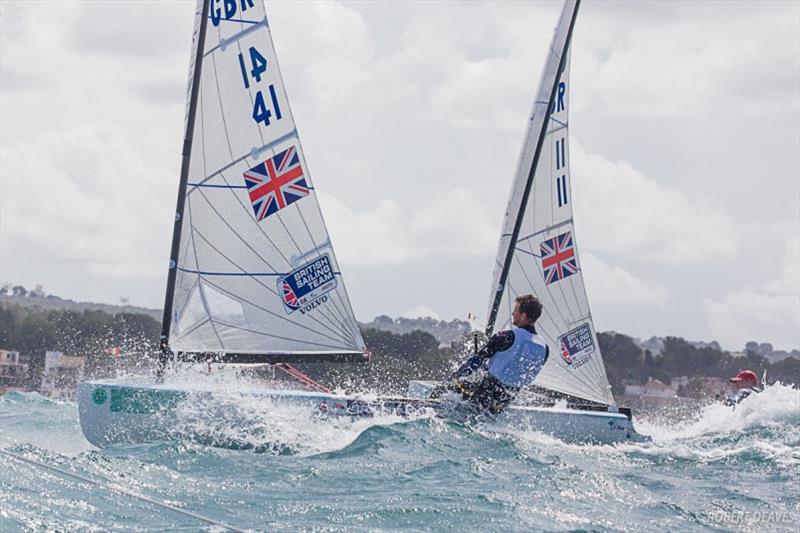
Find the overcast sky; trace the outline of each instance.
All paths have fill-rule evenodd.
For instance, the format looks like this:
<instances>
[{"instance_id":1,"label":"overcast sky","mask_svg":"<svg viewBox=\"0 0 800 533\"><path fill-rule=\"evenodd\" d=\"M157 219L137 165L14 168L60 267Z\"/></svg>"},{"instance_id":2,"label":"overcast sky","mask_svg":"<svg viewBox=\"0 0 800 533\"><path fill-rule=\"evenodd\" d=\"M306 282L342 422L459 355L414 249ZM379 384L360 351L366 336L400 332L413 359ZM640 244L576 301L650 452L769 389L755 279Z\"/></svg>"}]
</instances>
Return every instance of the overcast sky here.
<instances>
[{"instance_id":1,"label":"overcast sky","mask_svg":"<svg viewBox=\"0 0 800 533\"><path fill-rule=\"evenodd\" d=\"M570 132L576 233L596 327L638 336L677 335L696 340L719 340L727 349L739 349L751 338L786 349L800 347L800 2L586 2L581 6L573 38ZM485 314L496 243L534 91L561 2L269 3L267 10L288 93L306 155L357 317L430 314L445 319ZM194 3L190 2L1 2L0 9L0 279L75 299L117 303L122 296L139 306L162 307L177 182Z\"/></svg>"}]
</instances>

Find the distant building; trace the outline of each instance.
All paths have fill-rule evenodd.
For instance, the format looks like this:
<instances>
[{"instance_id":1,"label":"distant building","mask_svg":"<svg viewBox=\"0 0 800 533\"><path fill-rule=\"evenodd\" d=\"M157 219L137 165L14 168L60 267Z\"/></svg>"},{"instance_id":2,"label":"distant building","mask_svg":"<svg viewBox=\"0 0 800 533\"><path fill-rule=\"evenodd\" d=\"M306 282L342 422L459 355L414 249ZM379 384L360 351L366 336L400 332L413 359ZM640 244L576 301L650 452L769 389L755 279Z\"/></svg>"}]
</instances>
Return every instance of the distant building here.
<instances>
[{"instance_id":1,"label":"distant building","mask_svg":"<svg viewBox=\"0 0 800 533\"><path fill-rule=\"evenodd\" d=\"M731 392L731 386L729 382L723 378L713 377L699 377L691 380L686 387L686 392L687 396L695 398L704 398L723 397Z\"/></svg>"},{"instance_id":2,"label":"distant building","mask_svg":"<svg viewBox=\"0 0 800 533\"><path fill-rule=\"evenodd\" d=\"M22 388L27 377L28 365L21 361L19 352L8 350L0 350L0 389L15 388Z\"/></svg>"},{"instance_id":3,"label":"distant building","mask_svg":"<svg viewBox=\"0 0 800 533\"><path fill-rule=\"evenodd\" d=\"M462 341L465 335L471 332L472 328L469 322L456 319L450 321L438 320L429 317L421 318L411 318L401 317L394 319L385 315L380 315L371 322L362 324L365 328L373 328L398 334L406 334L418 330L431 334L437 339L440 347L449 347Z\"/></svg>"},{"instance_id":4,"label":"distant building","mask_svg":"<svg viewBox=\"0 0 800 533\"><path fill-rule=\"evenodd\" d=\"M651 378L645 385L626 385L625 390L625 395L637 397L648 397L671 398L676 397L675 388L665 384L663 382Z\"/></svg>"},{"instance_id":5,"label":"distant building","mask_svg":"<svg viewBox=\"0 0 800 533\"><path fill-rule=\"evenodd\" d=\"M85 358L80 356L67 356L60 352L54 351L47 351L45 355L45 367L42 376L41 394L53 397L70 397L74 396L77 384L83 377L85 364Z\"/></svg>"},{"instance_id":6,"label":"distant building","mask_svg":"<svg viewBox=\"0 0 800 533\"><path fill-rule=\"evenodd\" d=\"M39 284L37 284L34 289L33 289L28 292L28 296L31 297L36 297L41 298L45 297L45 293L43 289L43 285Z\"/></svg>"}]
</instances>

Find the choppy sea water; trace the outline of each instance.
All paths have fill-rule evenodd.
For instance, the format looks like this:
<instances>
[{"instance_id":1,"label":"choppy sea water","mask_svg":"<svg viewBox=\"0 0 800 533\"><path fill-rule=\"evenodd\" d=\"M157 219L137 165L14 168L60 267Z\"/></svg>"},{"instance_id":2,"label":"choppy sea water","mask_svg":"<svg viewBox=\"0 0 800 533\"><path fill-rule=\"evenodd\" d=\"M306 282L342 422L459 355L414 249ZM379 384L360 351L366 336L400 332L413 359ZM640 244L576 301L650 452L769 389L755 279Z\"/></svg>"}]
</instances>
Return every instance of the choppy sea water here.
<instances>
[{"instance_id":1,"label":"choppy sea water","mask_svg":"<svg viewBox=\"0 0 800 533\"><path fill-rule=\"evenodd\" d=\"M10 393L0 398L0 531L34 530L69 531L223 531L224 527L173 511L169 506L245 530L270 531L754 531L800 531L800 391L778 385L747 399L735 410L718 405L707 406L689 420L636 420L637 431L653 436L653 443L607 446L567 444L538 433L507 433L495 428L466 426L432 417L410 421L390 418L327 422L314 418L291 417L266 420L262 452L225 450L186 442L94 449L81 435L76 403L50 400L33 393ZM47 466L79 476L71 478Z\"/></svg>"}]
</instances>

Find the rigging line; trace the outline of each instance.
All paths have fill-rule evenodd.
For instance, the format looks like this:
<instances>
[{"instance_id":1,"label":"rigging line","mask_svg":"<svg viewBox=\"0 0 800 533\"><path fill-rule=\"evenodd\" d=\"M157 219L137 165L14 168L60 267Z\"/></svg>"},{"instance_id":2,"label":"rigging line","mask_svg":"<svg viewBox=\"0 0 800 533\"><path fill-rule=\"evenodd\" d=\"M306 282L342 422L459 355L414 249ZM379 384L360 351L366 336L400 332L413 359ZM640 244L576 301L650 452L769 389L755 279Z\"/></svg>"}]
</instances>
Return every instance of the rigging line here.
<instances>
[{"instance_id":1,"label":"rigging line","mask_svg":"<svg viewBox=\"0 0 800 533\"><path fill-rule=\"evenodd\" d=\"M249 303L255 307L260 309L272 315L311 332L317 334L327 337L334 341L347 341L347 337L342 336L342 332L338 332L321 322L315 316L310 316L311 319L335 335L339 335L343 337L338 339L323 334L299 323L278 314L256 305L246 300L240 295L236 295L229 293L236 299ZM196 232L206 243L210 247L218 253L223 258L230 262L234 267L238 268L244 272L244 270L223 253L205 238L203 234L198 231ZM254 281L265 289L274 296L280 298L277 292L270 287L266 285L257 278L250 276ZM208 280L203 280L213 287L219 287Z\"/></svg>"},{"instance_id":2,"label":"rigging line","mask_svg":"<svg viewBox=\"0 0 800 533\"><path fill-rule=\"evenodd\" d=\"M197 230L195 230L206 243L221 256L246 275L255 281L273 295L277 297L280 297L277 291L273 291L273 289L262 282L257 277L252 274L247 272L240 266L233 261L212 244L204 235ZM315 317L310 317L321 326L325 328L333 334L341 336L343 340L347 341L347 337L340 331L337 331L333 328L321 322ZM235 235L241 239L249 248L249 245L231 228ZM289 322L300 325L299 323L292 321ZM205 282L209 282L208 280L204 278ZM236 298L241 298L237 294Z\"/></svg>"},{"instance_id":3,"label":"rigging line","mask_svg":"<svg viewBox=\"0 0 800 533\"><path fill-rule=\"evenodd\" d=\"M330 249L330 253L333 257L335 264L338 265L332 243L325 224L321 208L317 199L313 198L316 203L317 213L324 231L324 236ZM345 317L337 304L334 306L339 313L339 317L347 325L346 329L349 329L352 336L354 344L359 344L354 341L361 335L355 331L351 322L355 322L355 317ZM315 249L319 247L319 246L313 236L302 212L298 205L297 210ZM344 277L342 276L341 288L344 293L344 297L347 301L347 304L350 309L350 314L352 314L352 306L350 303L344 283ZM309 182L312 184L309 172ZM304 155L303 161L307 163ZM339 292L339 288L337 285L337 293ZM298 137L298 145L299 143L299 135ZM344 324L340 323L340 327ZM339 299L342 299L341 294Z\"/></svg>"},{"instance_id":4,"label":"rigging line","mask_svg":"<svg viewBox=\"0 0 800 533\"><path fill-rule=\"evenodd\" d=\"M232 189L247 189L247 185L228 185L214 184L192 183L190 182L186 185L198 188L209 188Z\"/></svg>"},{"instance_id":5,"label":"rigging line","mask_svg":"<svg viewBox=\"0 0 800 533\"><path fill-rule=\"evenodd\" d=\"M536 236L549 232L553 230L569 224L573 223L573 218L569 217L563 221L553 225L543 228L543 229L518 239L518 243L522 241L527 240Z\"/></svg>"},{"instance_id":6,"label":"rigging line","mask_svg":"<svg viewBox=\"0 0 800 533\"><path fill-rule=\"evenodd\" d=\"M211 282L206 280L210 286L224 293L268 314L281 318L302 329L305 329L316 335L326 338L334 342L341 342L341 340L327 335L319 331L312 330L306 326L297 323L287 319L251 301L236 295L224 288ZM341 346L324 344L317 342L313 342L306 339L300 339L280 336L254 330L247 329L242 327L228 324L219 320L219 323L232 328L259 334L265 336L273 337L300 343L313 344L341 349Z\"/></svg>"},{"instance_id":7,"label":"rigging line","mask_svg":"<svg viewBox=\"0 0 800 533\"><path fill-rule=\"evenodd\" d=\"M257 221L254 225L262 235L283 260L289 266L291 271L292 265L290 259L288 259L281 249L277 246L258 222ZM231 193L245 212L248 219L251 219L251 210L242 202L240 197L231 188ZM234 228L230 226L224 217L212 206L213 210L228 227L242 240L247 244ZM252 251L273 270L277 270L265 259L261 257L259 253L254 250ZM223 173L219 173L223 180L227 185L229 182Z\"/></svg>"},{"instance_id":8,"label":"rigging line","mask_svg":"<svg viewBox=\"0 0 800 533\"><path fill-rule=\"evenodd\" d=\"M203 283L198 283L199 294L213 331L220 345L221 349L224 349L224 345L213 321L212 316L207 301L203 287ZM200 270L195 238L191 238L195 259L195 263L198 270ZM192 234L194 234L195 229L192 225Z\"/></svg>"},{"instance_id":9,"label":"rigging line","mask_svg":"<svg viewBox=\"0 0 800 533\"><path fill-rule=\"evenodd\" d=\"M564 303L568 310L571 319L570 323L575 323L575 315L572 311L572 309L567 300L563 285L564 278L560 278L562 279L556 281L558 288L561 295ZM573 237L573 244L574 254L577 262L577 247ZM567 276L571 279L570 284L573 289L573 296L574 294L574 287L572 287L572 277L579 274L577 271L573 276ZM551 296L554 291L550 291ZM580 307L578 304L578 309L580 312ZM555 303L555 298L553 298L553 302ZM577 302L577 296L576 298L576 304ZM582 277L582 272L580 274ZM562 317L563 320L563 314Z\"/></svg>"},{"instance_id":10,"label":"rigging line","mask_svg":"<svg viewBox=\"0 0 800 533\"><path fill-rule=\"evenodd\" d=\"M587 390L592 391L597 391L597 386L582 379L581 374L570 374L570 377L572 377L586 387ZM544 336L549 337L555 346L558 336L551 334L543 324L536 330L541 332ZM546 315L546 319L557 329L556 323L551 314L547 311L547 307L543 305L543 314ZM514 289L512 284L509 283L508 287L514 294L519 295L519 292ZM523 269L522 271L530 287L534 288ZM568 382L562 380L560 381L568 386ZM560 370L560 365L554 362ZM562 322L566 323L562 316ZM522 266L520 262L520 267L522 270ZM511 300L509 299L509 304ZM554 299L553 302L555 304Z\"/></svg>"},{"instance_id":11,"label":"rigging line","mask_svg":"<svg viewBox=\"0 0 800 533\"><path fill-rule=\"evenodd\" d=\"M179 313L176 314L175 317L182 317L185 311L188 306L190 299L188 296L183 303L182 308ZM199 276L198 276L188 293L190 296L199 283ZM186 334L184 333L182 336Z\"/></svg>"},{"instance_id":12,"label":"rigging line","mask_svg":"<svg viewBox=\"0 0 800 533\"><path fill-rule=\"evenodd\" d=\"M521 261L519 256L514 256L524 277L531 289L535 286L528 276ZM560 318L562 323L567 323L557 306L555 300L552 295L550 291L545 284L544 288L544 292L546 292L550 298L551 302L556 309ZM539 265L539 261L534 261L536 268L539 272L543 280L543 274ZM547 307L543 306L544 311L542 312L547 312L548 316L551 316L551 321L555 324L555 320L552 319L552 315L547 311Z\"/></svg>"},{"instance_id":13,"label":"rigging line","mask_svg":"<svg viewBox=\"0 0 800 533\"><path fill-rule=\"evenodd\" d=\"M282 214L278 213L277 217L281 225L286 233L292 241L297 248L298 253L302 253L302 249L300 247L297 243L292 233L288 231L284 222ZM267 239L270 243L278 252L284 260L292 267L291 263L286 257L283 253L272 241L263 230L260 225L256 224L256 226ZM296 136L298 141L298 149L300 146L300 141L299 136L295 126L295 129L287 135L285 135L275 141L268 146L274 145L288 138L292 135ZM316 247L316 243L314 239L298 205L297 204L296 208L300 214L302 220L308 232L314 247ZM262 148L258 150L259 152L265 149L268 145L264 143L264 137L262 127L258 125L257 130L260 138L262 142ZM349 328L342 328L342 324L340 323L337 325L344 330L343 333L346 332L350 335L353 335L353 342L355 345L355 336L352 331L348 331ZM234 195L239 203L242 207L249 215L249 211L234 192ZM283 84L283 80L279 68L276 61L276 70L278 70L278 77ZM247 90L250 97L252 103L253 101L252 88ZM222 172L221 170L220 174L227 185L229 183ZM237 47L241 53L241 42L237 41ZM229 147L229 151L232 158L233 156L232 150L230 146L230 141L228 140ZM310 175L306 177L310 183L308 184L313 185ZM303 155L303 162L306 163L306 170L308 170L307 165L304 154ZM325 317L333 324L334 320L329 317ZM268 31L267 37L271 40L271 36ZM288 113L289 117L293 120L291 112ZM218 81L217 79L218 93L219 89ZM266 21L266 15L265 13L264 21ZM215 68L215 77L216 75L216 66ZM317 208L319 211L319 207L317 204ZM274 268L270 264L270 268ZM321 213L320 214L320 218L322 218ZM227 134L227 128L226 130L226 136ZM337 288L337 294L338 292L338 286ZM273 46L274 49L274 43ZM324 226L324 220L323 223ZM329 236L328 239L329 242ZM345 293L346 296L346 290Z\"/></svg>"},{"instance_id":14,"label":"rigging line","mask_svg":"<svg viewBox=\"0 0 800 533\"><path fill-rule=\"evenodd\" d=\"M227 19L221 16L220 21L223 22L237 22L242 23L242 27L245 23L248 24L258 24L262 22L261 20L255 20L255 21L239 19ZM208 18L212 20L212 18L209 14Z\"/></svg>"},{"instance_id":15,"label":"rigging line","mask_svg":"<svg viewBox=\"0 0 800 533\"><path fill-rule=\"evenodd\" d=\"M317 249L319 246L312 233L299 206L299 202L295 202L296 210L300 217L311 241L313 249ZM317 201L317 212L323 227L325 242L330 243L330 237L327 232L323 220L320 206ZM345 326L343 322L338 322L338 324L343 330L348 330L349 328ZM338 318L344 320L346 323L346 319L340 314ZM304 156L302 161L306 162L306 168L308 171L307 163ZM332 244L330 245L331 253L333 250ZM355 345L355 336L353 336L353 341ZM344 284L344 280L342 276L342 285ZM338 307L334 305L337 311L339 311ZM352 334L354 332L350 331L348 333ZM331 317L332 324L334 321ZM308 178L310 182L310 174ZM299 253L303 253L301 249ZM298 138L298 145L299 143L299 136ZM338 292L338 285L337 287L337 294Z\"/></svg>"},{"instance_id":16,"label":"rigging line","mask_svg":"<svg viewBox=\"0 0 800 533\"><path fill-rule=\"evenodd\" d=\"M274 271L275 267L247 242L230 224L219 212L209 200L203 191L198 192L205 200L211 209L239 240L259 258L266 266ZM241 271L243 275L247 275L261 285L268 289L269 292L276 296L279 296L277 292L266 286L251 273L246 271L224 254L217 248L197 230L193 226L193 230L197 232L205 242L220 255ZM326 317L333 327L329 327L321 322L315 317L311 318L335 335L341 335L346 342L347 338L342 331L336 331L335 324L330 318ZM285 257L258 225L256 224L261 230L264 235L269 241L278 251L284 259L288 263ZM197 264L197 269L200 270L199 264Z\"/></svg>"},{"instance_id":17,"label":"rigging line","mask_svg":"<svg viewBox=\"0 0 800 533\"><path fill-rule=\"evenodd\" d=\"M209 206L225 225L263 262L272 270L276 270L275 267L250 245L228 222L214 206L206 196L204 192L200 189L199 193L205 199ZM255 226L290 267L292 267L291 262L266 233L260 225L256 222ZM288 230L283 222L280 213L275 213L280 221L282 226L287 234L294 243L299 252L303 252L295 241L293 236ZM231 192L241 207L247 213L248 219L250 216L250 211L242 202L238 195L232 189ZM342 324L338 324L329 317L325 316L331 324L342 328ZM230 183L222 171L219 174L228 186ZM232 150L229 142L229 151L232 155ZM354 336L352 344L357 344ZM316 248L316 242L312 239L312 242ZM333 332L333 328L328 330ZM340 332L337 334L342 334L345 332ZM243 271L244 275L248 273ZM261 134L259 129L259 135ZM346 333L351 334L351 332Z\"/></svg>"},{"instance_id":18,"label":"rigging line","mask_svg":"<svg viewBox=\"0 0 800 533\"><path fill-rule=\"evenodd\" d=\"M195 251L194 260L195 258L195 265L197 266L196 248L194 246L194 229L192 212L191 207L191 199L188 197L186 203L189 214L189 234L187 242L186 250L188 254L189 245L192 244L192 246ZM185 311L189 304L192 292L199 283L199 277L195 282L186 299L183 304L179 314L175 315L177 317L181 317ZM173 295L173 306L174 304L174 293ZM177 275L176 277L176 283L177 281Z\"/></svg>"},{"instance_id":19,"label":"rigging line","mask_svg":"<svg viewBox=\"0 0 800 533\"><path fill-rule=\"evenodd\" d=\"M271 270L276 272L279 270L273 266L270 261L261 255L228 221L217 209L213 204L206 196L204 192L200 191L199 193L207 203L209 207L218 217L223 223L245 246L248 249ZM262 232L269 242L283 258L288 263L287 259L267 235L263 232L262 228ZM244 272L245 272L240 266L239 268ZM247 211L248 216L251 214ZM257 223L255 227L259 227ZM197 268L199 269L199 264Z\"/></svg>"},{"instance_id":20,"label":"rigging line","mask_svg":"<svg viewBox=\"0 0 800 533\"><path fill-rule=\"evenodd\" d=\"M595 346L597 357L592 357L589 366L594 369L596 375L604 377L607 384L608 380L603 363L602 362L602 355L599 348L599 345L593 337L593 342ZM572 289L573 295L576 301L579 312L583 315L581 311L581 306L578 300L578 295L575 289L575 280L573 279L570 284ZM587 319L588 319L590 327L595 336L596 336L594 325L589 312ZM587 303L587 310L588 308L588 299L584 289L583 293L584 299ZM573 314L574 324L583 319L580 317L575 319ZM585 290L585 285L583 281L582 271L581 273L581 284ZM577 246L574 240L575 244L577 254ZM573 240L575 237L573 234Z\"/></svg>"},{"instance_id":21,"label":"rigging line","mask_svg":"<svg viewBox=\"0 0 800 533\"><path fill-rule=\"evenodd\" d=\"M337 315L336 321L344 331L346 331L351 338L354 344L358 344L356 341L357 335L353 328L353 324L355 321L355 317L350 317L345 315L339 305L343 299L339 290L343 287L344 280L342 276L342 283L336 286L335 291L338 297L337 299L331 298L330 302ZM334 312L331 312L331 316L333 316Z\"/></svg>"},{"instance_id":22,"label":"rigging line","mask_svg":"<svg viewBox=\"0 0 800 533\"><path fill-rule=\"evenodd\" d=\"M225 523L178 507L163 501L152 498L118 486L96 480L89 477L74 473L61 468L28 458L22 456L5 450L0 450L0 453L18 461L47 470L58 475L85 483L105 490L111 492L119 493L169 511L201 521L207 524L223 528L230 531L239 532L244 533L246 531Z\"/></svg>"},{"instance_id":23,"label":"rigging line","mask_svg":"<svg viewBox=\"0 0 800 533\"><path fill-rule=\"evenodd\" d=\"M519 247L518 248L517 246L516 251L532 256L537 259L541 258L541 256L529 251Z\"/></svg>"},{"instance_id":24,"label":"rigging line","mask_svg":"<svg viewBox=\"0 0 800 533\"><path fill-rule=\"evenodd\" d=\"M513 228L513 233L503 263L503 268L495 294L491 301L490 312L487 322L486 333L491 333L496 317L497 309L501 302L503 290L509 274L509 270L513 259L513 250L521 229L523 213L522 212L527 204L534 180L536 171L547 131L549 115L549 106L554 100L561 74L565 67L565 56L556 54L558 58L558 65L555 73L547 71L548 65L552 66L552 61L548 59L545 64L545 70L540 84L539 95L543 89L548 89L548 103L544 111L538 133L529 129L528 138L532 132L536 134L536 144L522 194L520 198L516 219ZM568 49L574 27L580 0L576 0L570 14L567 9L569 4L564 5L557 29L560 30L565 17L569 13L569 22L563 44L564 49ZM556 42L559 33L557 30L550 45L551 51ZM532 118L529 128L535 125ZM548 83L552 76L552 86ZM541 83L546 83L542 88Z\"/></svg>"},{"instance_id":25,"label":"rigging line","mask_svg":"<svg viewBox=\"0 0 800 533\"><path fill-rule=\"evenodd\" d=\"M551 113L550 119L560 125L560 127L554 129L548 132L548 134L551 134L561 130L568 127L568 124L557 119Z\"/></svg>"},{"instance_id":26,"label":"rigging line","mask_svg":"<svg viewBox=\"0 0 800 533\"><path fill-rule=\"evenodd\" d=\"M549 338L555 341L557 338L557 336L553 336L543 324L538 324L537 320L537 331L544 336ZM509 298L509 306L511 310L511 302L516 300L516 299L520 294L520 292L513 288L513 285L509 283L508 288L512 290L515 295L513 299ZM555 322L548 313L545 318L550 321L555 327ZM544 314L544 307L543 309L543 316ZM511 314L508 315L511 317Z\"/></svg>"},{"instance_id":27,"label":"rigging line","mask_svg":"<svg viewBox=\"0 0 800 533\"><path fill-rule=\"evenodd\" d=\"M347 339L341 331L337 331L327 325L322 323L315 316L309 316L312 320L335 335L341 336L340 340L329 336L330 340L339 341L344 340L346 343ZM206 239L204 235L198 231L197 234L215 251L234 266L244 272L242 268L234 262ZM266 311L275 316L287 321L292 324L296 325L314 333L321 335L324 335L317 331L311 329L285 317L263 309ZM280 297L277 292L272 290L273 289L263 283L257 278L250 276L250 278L265 289L274 296ZM240 295L234 295L234 299L239 299L245 301ZM206 279L205 282L211 284L212 286L216 286ZM250 303L256 307L260 308L260 307Z\"/></svg>"},{"instance_id":28,"label":"rigging line","mask_svg":"<svg viewBox=\"0 0 800 533\"><path fill-rule=\"evenodd\" d=\"M302 255L302 250L296 241L293 234L289 231L284 222L282 214L280 212L276 212L275 215L278 220L283 228L285 232L288 236L297 249L298 253ZM299 147L299 140L298 145Z\"/></svg>"},{"instance_id":29,"label":"rigging line","mask_svg":"<svg viewBox=\"0 0 800 533\"><path fill-rule=\"evenodd\" d=\"M250 100L251 106L255 106L255 100L253 96L253 93L255 89L255 85L248 84L247 90ZM261 124L256 122L255 126L260 138L262 146L266 145L265 144ZM237 41L237 47L239 51L240 55L243 54L241 43L240 41ZM265 20L266 18L266 12L265 14Z\"/></svg>"},{"instance_id":30,"label":"rigging line","mask_svg":"<svg viewBox=\"0 0 800 533\"><path fill-rule=\"evenodd\" d=\"M221 167L210 175L206 175L202 180L194 184L192 188L187 191L187 196L196 190L198 186L202 185L216 176L247 159L247 157L252 157L255 159L260 153L284 142L288 139L296 136L296 130L293 130L280 137L258 148L254 147L250 151L234 160L233 160Z\"/></svg>"},{"instance_id":31,"label":"rigging line","mask_svg":"<svg viewBox=\"0 0 800 533\"><path fill-rule=\"evenodd\" d=\"M567 304L570 310L570 313L573 323L580 319L580 315L583 315L581 307L575 288L576 277L579 276L582 282L583 280L582 272L579 268L574 275L569 276L570 282L570 287L569 291L565 292L564 288L560 287L565 304ZM567 292L571 292L576 305L574 306L577 310L578 318L575 317L576 313L572 311L572 306L568 302L566 294ZM574 234L573 236L573 244L575 252L576 265L577 263L577 246L574 240Z\"/></svg>"},{"instance_id":32,"label":"rigging line","mask_svg":"<svg viewBox=\"0 0 800 533\"><path fill-rule=\"evenodd\" d=\"M215 58L215 56L212 56L212 64L214 72L214 78L217 91L217 99L219 104L220 114L222 120L223 130L225 134L226 140L227 145L229 149L229 154L232 159L234 156L231 143L230 138L227 127L224 108L221 97L221 93Z\"/></svg>"},{"instance_id":33,"label":"rigging line","mask_svg":"<svg viewBox=\"0 0 800 533\"><path fill-rule=\"evenodd\" d=\"M597 386L583 379L582 375L578 374L568 374L566 375L583 385L588 392L597 392ZM544 325L537 322L536 329L543 336L550 339L551 343L556 346L557 337L548 332ZM551 379L562 389L561 392L569 393L570 382L562 379L557 376L552 376ZM561 372L565 371L559 364L555 358L552 363L546 362L543 370L549 366L557 369ZM513 284L509 283L508 288L515 296L519 296L520 293L514 288ZM548 313L547 320L548 318L555 328L557 326ZM509 297L509 305L512 300ZM544 377L548 377L546 373Z\"/></svg>"},{"instance_id":34,"label":"rigging line","mask_svg":"<svg viewBox=\"0 0 800 533\"><path fill-rule=\"evenodd\" d=\"M205 295L204 284L201 282L199 285L200 295L205 309L208 317L208 320L211 325L213 331L219 343L221 351L225 349L224 343L223 343L215 325L214 320L207 302L207 299Z\"/></svg>"},{"instance_id":35,"label":"rigging line","mask_svg":"<svg viewBox=\"0 0 800 533\"><path fill-rule=\"evenodd\" d=\"M217 46L210 49L204 54L203 58L207 57L217 50L224 52L229 45L236 42L250 34L258 30L261 26L268 27L266 15L262 20L239 32L226 39L221 37Z\"/></svg>"},{"instance_id":36,"label":"rigging line","mask_svg":"<svg viewBox=\"0 0 800 533\"><path fill-rule=\"evenodd\" d=\"M220 320L219 324L229 328L247 332L271 338L275 338L288 341L295 342L302 344L320 346L337 350L342 350L341 346L326 344L319 342L310 341L306 339L299 339L277 335L272 333L268 333L241 326L230 324Z\"/></svg>"},{"instance_id":37,"label":"rigging line","mask_svg":"<svg viewBox=\"0 0 800 533\"><path fill-rule=\"evenodd\" d=\"M209 322L211 320L209 316L208 318L203 318L191 325L185 332L181 332L180 337L185 338L193 333L202 326Z\"/></svg>"},{"instance_id":38,"label":"rigging line","mask_svg":"<svg viewBox=\"0 0 800 533\"><path fill-rule=\"evenodd\" d=\"M220 272L206 271L192 270L179 267L179 270L187 273L210 276L236 276L234 277L242 276L265 277L278 277L287 276L288 273L270 272ZM341 272L332 272L337 276L341 276Z\"/></svg>"}]
</instances>

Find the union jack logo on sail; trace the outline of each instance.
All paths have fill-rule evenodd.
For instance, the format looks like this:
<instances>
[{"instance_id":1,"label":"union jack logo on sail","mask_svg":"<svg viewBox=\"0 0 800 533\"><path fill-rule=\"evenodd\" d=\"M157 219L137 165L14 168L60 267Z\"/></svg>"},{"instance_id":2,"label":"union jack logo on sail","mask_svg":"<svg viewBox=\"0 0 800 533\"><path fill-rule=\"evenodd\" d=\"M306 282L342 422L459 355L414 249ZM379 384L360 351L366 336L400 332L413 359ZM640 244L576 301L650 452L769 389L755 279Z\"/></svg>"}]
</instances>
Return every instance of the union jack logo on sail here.
<instances>
[{"instance_id":1,"label":"union jack logo on sail","mask_svg":"<svg viewBox=\"0 0 800 533\"><path fill-rule=\"evenodd\" d=\"M562 357L567 364L571 365L573 362L572 357L568 348L564 340L560 338L560 348Z\"/></svg>"},{"instance_id":2,"label":"union jack logo on sail","mask_svg":"<svg viewBox=\"0 0 800 533\"><path fill-rule=\"evenodd\" d=\"M285 304L291 309L294 310L299 309L301 305L299 299L296 294L294 290L288 282L284 281L282 284L283 299Z\"/></svg>"},{"instance_id":3,"label":"union jack logo on sail","mask_svg":"<svg viewBox=\"0 0 800 533\"><path fill-rule=\"evenodd\" d=\"M243 174L256 219L260 221L285 207L310 194L311 190L306 181L296 146L292 146L261 163L260 163Z\"/></svg>"},{"instance_id":4,"label":"union jack logo on sail","mask_svg":"<svg viewBox=\"0 0 800 533\"><path fill-rule=\"evenodd\" d=\"M542 242L540 246L543 274L546 286L576 273L578 268L574 248L574 243L570 230L551 239Z\"/></svg>"}]
</instances>

